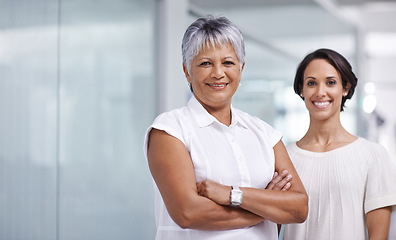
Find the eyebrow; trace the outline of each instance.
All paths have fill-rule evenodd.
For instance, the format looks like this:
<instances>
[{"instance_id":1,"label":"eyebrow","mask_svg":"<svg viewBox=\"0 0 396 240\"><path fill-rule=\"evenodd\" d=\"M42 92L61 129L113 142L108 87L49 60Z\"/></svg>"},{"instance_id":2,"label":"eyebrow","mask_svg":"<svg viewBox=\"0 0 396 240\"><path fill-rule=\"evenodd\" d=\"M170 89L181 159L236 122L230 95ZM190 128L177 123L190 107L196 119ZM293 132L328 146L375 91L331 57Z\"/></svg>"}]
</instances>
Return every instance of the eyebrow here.
<instances>
[{"instance_id":1,"label":"eyebrow","mask_svg":"<svg viewBox=\"0 0 396 240\"><path fill-rule=\"evenodd\" d=\"M337 76L329 76L327 77L325 78L327 79L338 79ZM318 79L316 77L308 76L306 77L304 78L306 79Z\"/></svg>"},{"instance_id":2,"label":"eyebrow","mask_svg":"<svg viewBox=\"0 0 396 240\"><path fill-rule=\"evenodd\" d=\"M212 58L210 57L202 57L196 60L199 60L197 61L206 60L212 60ZM236 60L238 59L231 56L228 56L221 59L222 60L226 60L229 59Z\"/></svg>"},{"instance_id":3,"label":"eyebrow","mask_svg":"<svg viewBox=\"0 0 396 240\"><path fill-rule=\"evenodd\" d=\"M202 57L197 60L207 60L212 58L209 57Z\"/></svg>"}]
</instances>

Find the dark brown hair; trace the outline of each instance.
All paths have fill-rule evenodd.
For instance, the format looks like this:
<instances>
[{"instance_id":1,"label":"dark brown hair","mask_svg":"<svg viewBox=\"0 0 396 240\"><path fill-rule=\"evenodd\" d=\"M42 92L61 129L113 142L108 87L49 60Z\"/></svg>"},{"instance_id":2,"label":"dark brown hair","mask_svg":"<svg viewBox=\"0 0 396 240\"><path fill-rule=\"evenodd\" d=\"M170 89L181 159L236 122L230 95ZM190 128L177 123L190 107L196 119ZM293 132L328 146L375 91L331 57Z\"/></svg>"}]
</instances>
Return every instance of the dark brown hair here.
<instances>
[{"instance_id":1,"label":"dark brown hair","mask_svg":"<svg viewBox=\"0 0 396 240\"><path fill-rule=\"evenodd\" d=\"M294 81L294 89L295 93L299 95L303 100L304 98L300 95L302 91L304 79L304 73L306 68L310 62L316 59L324 59L330 64L338 71L341 76L343 89L347 89L348 82L350 84L348 94L342 97L341 107L340 111L344 111L344 106L347 99L351 99L354 93L358 80L353 72L350 64L347 59L337 52L330 49L326 49L322 48L315 51L309 54L302 60L297 69Z\"/></svg>"}]
</instances>

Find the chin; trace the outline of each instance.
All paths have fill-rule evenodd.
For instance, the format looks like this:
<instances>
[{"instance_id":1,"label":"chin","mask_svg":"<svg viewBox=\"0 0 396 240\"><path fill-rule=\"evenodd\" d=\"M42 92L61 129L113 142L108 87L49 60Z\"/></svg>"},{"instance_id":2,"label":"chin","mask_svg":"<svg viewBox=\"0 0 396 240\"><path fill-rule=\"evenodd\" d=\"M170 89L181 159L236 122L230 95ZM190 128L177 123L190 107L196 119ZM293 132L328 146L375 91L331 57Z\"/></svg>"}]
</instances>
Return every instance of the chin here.
<instances>
[{"instance_id":1,"label":"chin","mask_svg":"<svg viewBox=\"0 0 396 240\"><path fill-rule=\"evenodd\" d=\"M323 113L313 112L315 113L311 114L311 117L317 120L324 121L332 118L336 116L338 114L334 112L321 112Z\"/></svg>"}]
</instances>

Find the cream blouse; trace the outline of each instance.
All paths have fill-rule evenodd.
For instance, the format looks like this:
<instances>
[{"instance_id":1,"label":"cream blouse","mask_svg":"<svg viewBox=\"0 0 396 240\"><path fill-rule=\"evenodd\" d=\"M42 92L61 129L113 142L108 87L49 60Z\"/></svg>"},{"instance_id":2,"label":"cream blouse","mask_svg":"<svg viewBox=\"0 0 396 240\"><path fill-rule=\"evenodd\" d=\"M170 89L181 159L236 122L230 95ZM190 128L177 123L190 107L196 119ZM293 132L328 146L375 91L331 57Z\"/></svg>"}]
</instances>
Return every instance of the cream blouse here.
<instances>
[{"instance_id":1,"label":"cream blouse","mask_svg":"<svg viewBox=\"0 0 396 240\"><path fill-rule=\"evenodd\" d=\"M327 152L320 153L307 151L298 147L295 143L287 146L289 155L306 189L309 199L309 212L307 220L301 224L290 224L285 226L284 240L303 240L366 239L365 214L372 210L396 204L396 171L385 149L378 144L359 138L352 143L340 148Z\"/></svg>"}]
</instances>

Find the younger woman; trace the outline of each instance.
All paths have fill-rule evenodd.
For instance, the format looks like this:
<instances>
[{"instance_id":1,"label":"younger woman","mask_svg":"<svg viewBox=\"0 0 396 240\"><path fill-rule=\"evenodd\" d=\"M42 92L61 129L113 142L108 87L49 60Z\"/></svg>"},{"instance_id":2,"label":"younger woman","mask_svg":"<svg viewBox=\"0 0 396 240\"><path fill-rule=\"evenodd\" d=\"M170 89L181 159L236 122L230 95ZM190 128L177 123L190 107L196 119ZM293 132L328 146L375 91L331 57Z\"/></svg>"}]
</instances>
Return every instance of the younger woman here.
<instances>
[{"instance_id":1,"label":"younger woman","mask_svg":"<svg viewBox=\"0 0 396 240\"><path fill-rule=\"evenodd\" d=\"M396 173L387 153L383 147L377 144L355 136L343 128L340 121L340 112L344 110L345 101L353 96L357 83L357 79L348 61L338 53L329 49L319 49L305 57L298 67L294 83L294 90L304 101L310 117L309 129L303 138L297 142L288 146L289 155L304 185L309 197L309 211L307 220L302 224L290 224L285 226L284 240L335 239L366 239L366 227L367 227L369 239L387 239L389 229L391 206L396 204Z\"/></svg>"}]
</instances>

